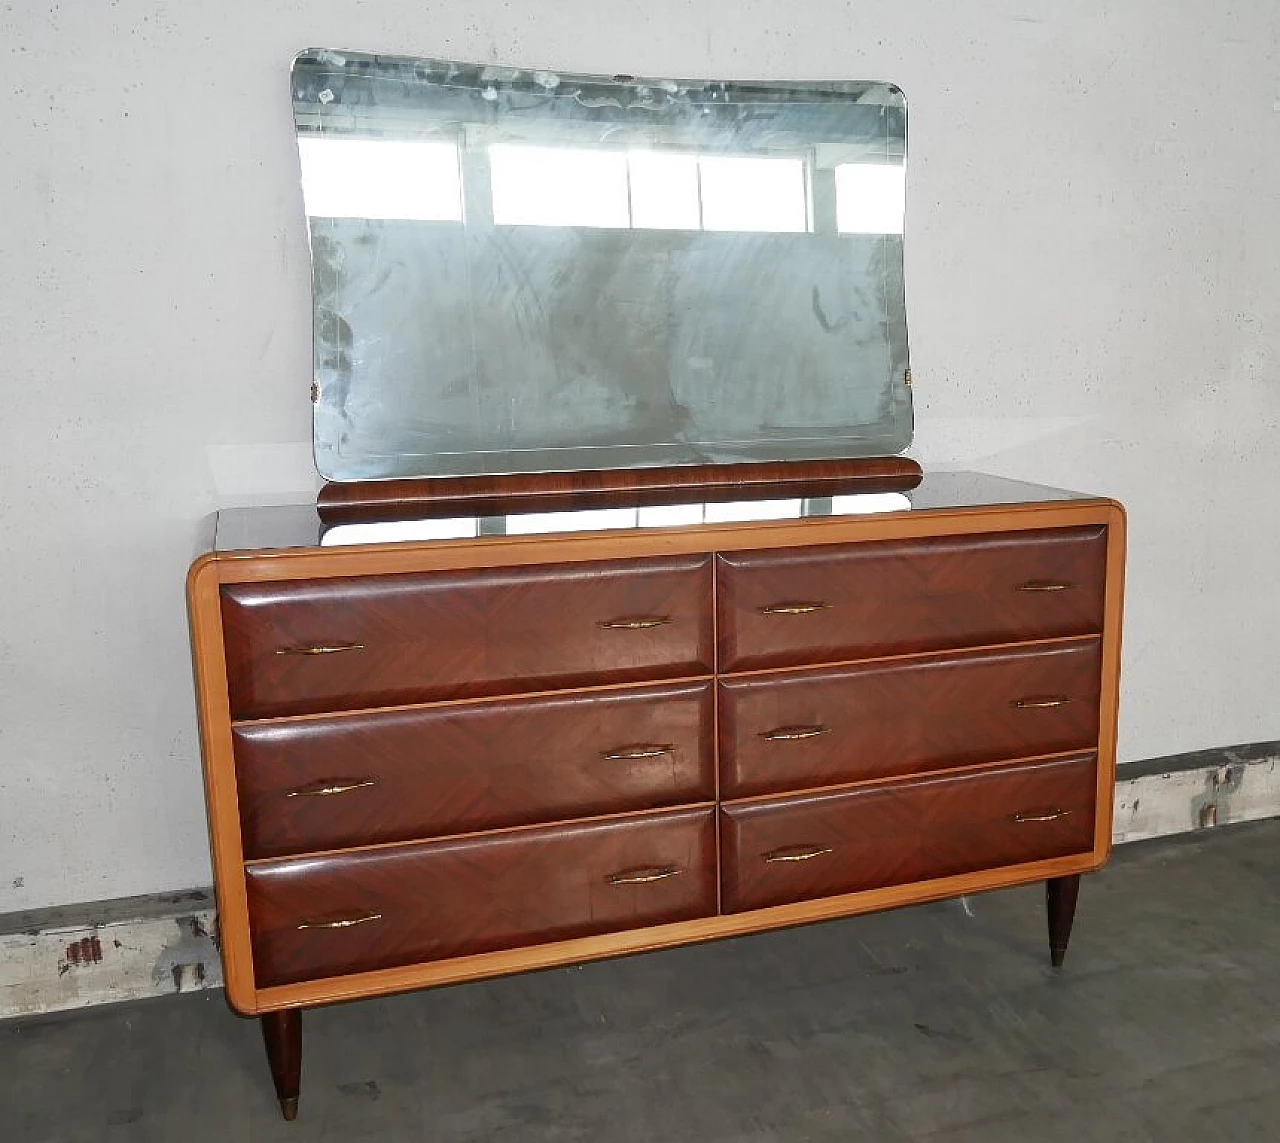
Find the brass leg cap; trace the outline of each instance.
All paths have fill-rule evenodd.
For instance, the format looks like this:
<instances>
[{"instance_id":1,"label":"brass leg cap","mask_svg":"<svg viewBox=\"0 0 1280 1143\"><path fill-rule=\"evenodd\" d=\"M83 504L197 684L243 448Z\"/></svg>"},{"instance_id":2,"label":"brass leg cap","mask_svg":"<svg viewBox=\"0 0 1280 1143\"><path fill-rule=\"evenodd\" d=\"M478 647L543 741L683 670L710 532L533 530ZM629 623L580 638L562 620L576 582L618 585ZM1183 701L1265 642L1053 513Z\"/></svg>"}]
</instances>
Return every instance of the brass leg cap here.
<instances>
[{"instance_id":1,"label":"brass leg cap","mask_svg":"<svg viewBox=\"0 0 1280 1143\"><path fill-rule=\"evenodd\" d=\"M299 1100L297 1096L290 1098L283 1098L279 1100L282 1115L284 1120L292 1122L297 1118Z\"/></svg>"}]
</instances>

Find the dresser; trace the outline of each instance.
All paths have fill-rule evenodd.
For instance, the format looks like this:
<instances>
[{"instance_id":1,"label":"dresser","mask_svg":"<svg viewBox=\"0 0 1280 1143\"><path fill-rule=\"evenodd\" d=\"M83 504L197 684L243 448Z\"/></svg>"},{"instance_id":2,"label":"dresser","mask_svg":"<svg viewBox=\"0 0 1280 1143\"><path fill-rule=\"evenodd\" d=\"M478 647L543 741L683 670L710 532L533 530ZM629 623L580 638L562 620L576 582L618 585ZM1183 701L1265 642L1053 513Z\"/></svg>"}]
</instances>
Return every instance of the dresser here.
<instances>
[{"instance_id":1,"label":"dresser","mask_svg":"<svg viewBox=\"0 0 1280 1143\"><path fill-rule=\"evenodd\" d=\"M864 497L837 497L728 512L606 521L570 513L437 521L408 541L330 545L313 507L223 512L211 550L193 564L188 589L226 993L238 1012L261 1018L274 1082L286 1119L298 1111L302 1008L755 932L1031 882L1045 882L1052 964L1063 963L1081 875L1101 867L1110 852L1124 559L1124 512L1114 501L966 474L930 474L915 491L870 514Z\"/></svg>"}]
</instances>

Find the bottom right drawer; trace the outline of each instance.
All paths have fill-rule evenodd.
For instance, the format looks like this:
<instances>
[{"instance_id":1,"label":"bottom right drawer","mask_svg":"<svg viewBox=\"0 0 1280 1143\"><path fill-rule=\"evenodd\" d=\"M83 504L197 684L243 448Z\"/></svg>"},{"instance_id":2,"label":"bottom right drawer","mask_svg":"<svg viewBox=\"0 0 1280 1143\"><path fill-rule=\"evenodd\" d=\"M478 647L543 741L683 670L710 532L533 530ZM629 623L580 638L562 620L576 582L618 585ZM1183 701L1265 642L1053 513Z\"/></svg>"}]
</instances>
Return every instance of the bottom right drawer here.
<instances>
[{"instance_id":1,"label":"bottom right drawer","mask_svg":"<svg viewBox=\"0 0 1280 1143\"><path fill-rule=\"evenodd\" d=\"M722 911L736 912L1088 852L1094 846L1097 779L1097 759L1093 753L1048 761L996 767L976 773L945 775L848 790L726 804L721 808Z\"/></svg>"}]
</instances>

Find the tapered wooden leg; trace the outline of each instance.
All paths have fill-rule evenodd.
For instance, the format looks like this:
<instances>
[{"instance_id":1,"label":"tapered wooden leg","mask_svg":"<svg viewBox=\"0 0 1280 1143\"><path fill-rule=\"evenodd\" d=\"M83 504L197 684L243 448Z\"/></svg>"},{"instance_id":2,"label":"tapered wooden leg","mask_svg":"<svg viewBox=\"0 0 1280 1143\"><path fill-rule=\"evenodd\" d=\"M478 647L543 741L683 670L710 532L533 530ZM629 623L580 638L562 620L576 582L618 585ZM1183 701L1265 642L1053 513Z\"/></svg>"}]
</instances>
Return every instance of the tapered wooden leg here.
<instances>
[{"instance_id":1,"label":"tapered wooden leg","mask_svg":"<svg viewBox=\"0 0 1280 1143\"><path fill-rule=\"evenodd\" d=\"M271 1072L283 1117L287 1121L293 1121L297 1116L299 1097L302 1048L301 1009L286 1009L261 1016L261 1025Z\"/></svg>"},{"instance_id":2,"label":"tapered wooden leg","mask_svg":"<svg viewBox=\"0 0 1280 1143\"><path fill-rule=\"evenodd\" d=\"M1046 895L1051 962L1054 968L1062 966L1070 937L1080 886L1080 874L1048 879L1046 883Z\"/></svg>"}]
</instances>

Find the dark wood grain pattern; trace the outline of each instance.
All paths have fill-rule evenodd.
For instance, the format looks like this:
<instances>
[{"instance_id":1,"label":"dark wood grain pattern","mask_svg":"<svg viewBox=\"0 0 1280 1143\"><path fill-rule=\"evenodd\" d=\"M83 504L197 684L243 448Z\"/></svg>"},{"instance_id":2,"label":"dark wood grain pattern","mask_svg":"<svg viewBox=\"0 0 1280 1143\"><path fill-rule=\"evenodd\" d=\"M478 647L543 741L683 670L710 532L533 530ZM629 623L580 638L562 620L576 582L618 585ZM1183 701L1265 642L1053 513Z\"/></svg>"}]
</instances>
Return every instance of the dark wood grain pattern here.
<instances>
[{"instance_id":1,"label":"dark wood grain pattern","mask_svg":"<svg viewBox=\"0 0 1280 1143\"><path fill-rule=\"evenodd\" d=\"M923 475L919 463L904 457L683 466L567 472L331 483L325 485L318 496L318 512L325 523L390 521L458 515L503 515L515 512L564 510L762 498L816 497L864 492L906 491L918 485Z\"/></svg>"},{"instance_id":2,"label":"dark wood grain pattern","mask_svg":"<svg viewBox=\"0 0 1280 1143\"><path fill-rule=\"evenodd\" d=\"M847 791L724 805L721 811L722 909L733 912L1086 852L1093 846L1097 758L1088 754L1077 758L1009 766L972 774L916 779Z\"/></svg>"},{"instance_id":3,"label":"dark wood grain pattern","mask_svg":"<svg viewBox=\"0 0 1280 1143\"><path fill-rule=\"evenodd\" d=\"M712 669L711 561L709 555L663 559L603 561L519 568L228 585L221 592L232 716L243 719L307 713L704 674Z\"/></svg>"},{"instance_id":4,"label":"dark wood grain pattern","mask_svg":"<svg viewBox=\"0 0 1280 1143\"><path fill-rule=\"evenodd\" d=\"M662 812L571 825L476 835L468 838L253 865L247 871L255 973L260 987L715 915L716 887L714 811L709 808Z\"/></svg>"},{"instance_id":5,"label":"dark wood grain pattern","mask_svg":"<svg viewBox=\"0 0 1280 1143\"><path fill-rule=\"evenodd\" d=\"M297 1118L300 1089L302 1048L302 1023L300 1009L286 1009L261 1016L261 1025L269 1066L283 1117L287 1122Z\"/></svg>"},{"instance_id":6,"label":"dark wood grain pattern","mask_svg":"<svg viewBox=\"0 0 1280 1143\"><path fill-rule=\"evenodd\" d=\"M816 547L801 550L734 553L718 555L718 665L724 671L807 664L1043 638L1095 634L1102 629L1106 560L1106 527L1086 527Z\"/></svg>"},{"instance_id":7,"label":"dark wood grain pattern","mask_svg":"<svg viewBox=\"0 0 1280 1143\"><path fill-rule=\"evenodd\" d=\"M1073 925L1081 879L1079 874L1058 878L1052 878L1046 882L1046 900L1051 962L1053 967L1058 968L1063 965Z\"/></svg>"},{"instance_id":8,"label":"dark wood grain pattern","mask_svg":"<svg viewBox=\"0 0 1280 1143\"><path fill-rule=\"evenodd\" d=\"M246 857L262 858L712 800L715 796L712 684L708 682L597 692L241 724L234 731L237 777Z\"/></svg>"},{"instance_id":9,"label":"dark wood grain pattern","mask_svg":"<svg viewBox=\"0 0 1280 1143\"><path fill-rule=\"evenodd\" d=\"M925 656L920 658L720 680L721 795L728 798L806 788L1092 748L1097 744L1101 646L1095 638L1067 643Z\"/></svg>"}]
</instances>

